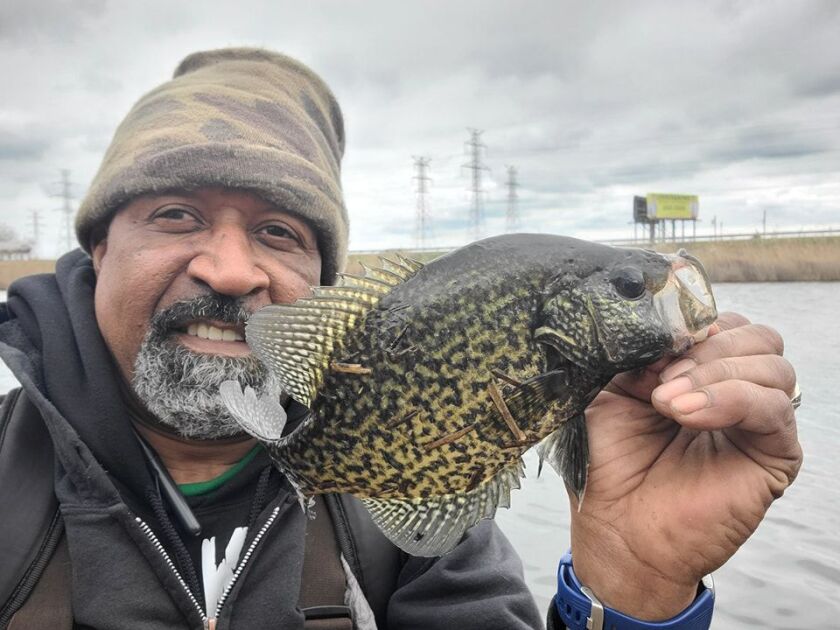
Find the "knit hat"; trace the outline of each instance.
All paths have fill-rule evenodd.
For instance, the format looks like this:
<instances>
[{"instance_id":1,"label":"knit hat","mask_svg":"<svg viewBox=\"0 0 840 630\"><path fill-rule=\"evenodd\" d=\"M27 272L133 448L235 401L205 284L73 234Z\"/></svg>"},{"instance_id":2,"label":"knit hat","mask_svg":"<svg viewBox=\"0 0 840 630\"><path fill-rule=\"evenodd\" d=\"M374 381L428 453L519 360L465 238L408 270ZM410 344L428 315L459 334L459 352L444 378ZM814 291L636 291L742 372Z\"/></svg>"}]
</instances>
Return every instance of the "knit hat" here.
<instances>
[{"instance_id":1,"label":"knit hat","mask_svg":"<svg viewBox=\"0 0 840 630\"><path fill-rule=\"evenodd\" d=\"M326 84L306 66L286 56L262 49L234 48L192 53L181 62L171 80L145 95L134 106L117 129L101 165L79 209L76 222L77 238L89 254L96 228L106 225L120 207L140 195L215 186L248 190L309 223L317 235L322 264L322 283L331 285L337 272L343 268L347 251L348 219L340 183L340 162L344 149L343 119L338 104Z\"/></svg>"}]
</instances>

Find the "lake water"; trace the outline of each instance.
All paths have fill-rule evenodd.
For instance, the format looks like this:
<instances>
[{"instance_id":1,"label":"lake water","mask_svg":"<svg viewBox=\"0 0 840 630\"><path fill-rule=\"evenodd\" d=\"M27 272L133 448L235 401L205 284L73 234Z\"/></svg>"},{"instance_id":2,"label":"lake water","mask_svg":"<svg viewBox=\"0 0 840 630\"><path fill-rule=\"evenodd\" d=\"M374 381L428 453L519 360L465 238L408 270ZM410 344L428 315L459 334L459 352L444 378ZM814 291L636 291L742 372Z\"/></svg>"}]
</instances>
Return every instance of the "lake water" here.
<instances>
[{"instance_id":1,"label":"lake water","mask_svg":"<svg viewBox=\"0 0 840 630\"><path fill-rule=\"evenodd\" d=\"M714 574L718 596L713 626L716 630L840 628L840 412L835 395L840 389L840 336L837 317L840 312L840 283L781 283L773 284L722 284L715 287L719 310L733 310L780 330L786 341L786 355L796 367L804 401L798 412L800 437L806 460L796 482L772 508L756 533L728 564ZM569 545L569 514L566 496L560 481L548 467L541 478L525 478L523 488L513 493L511 510L501 510L496 518L524 560L526 578L543 610L555 591L556 562ZM3 391L15 385L14 377L0 364L0 387ZM526 458L528 474L535 475L537 461L531 452Z\"/></svg>"}]
</instances>

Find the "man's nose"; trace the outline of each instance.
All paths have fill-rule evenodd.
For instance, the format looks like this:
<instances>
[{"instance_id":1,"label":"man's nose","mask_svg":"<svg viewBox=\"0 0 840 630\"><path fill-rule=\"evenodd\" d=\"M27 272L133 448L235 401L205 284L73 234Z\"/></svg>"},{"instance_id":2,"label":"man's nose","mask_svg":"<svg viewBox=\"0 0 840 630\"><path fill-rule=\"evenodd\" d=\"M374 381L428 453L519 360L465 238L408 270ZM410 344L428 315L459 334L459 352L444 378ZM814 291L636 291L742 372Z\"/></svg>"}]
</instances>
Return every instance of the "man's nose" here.
<instances>
[{"instance_id":1,"label":"man's nose","mask_svg":"<svg viewBox=\"0 0 840 630\"><path fill-rule=\"evenodd\" d=\"M237 226L220 226L213 228L210 238L203 243L201 250L189 263L188 272L192 278L208 286L217 293L232 296L244 296L269 287L269 276L259 264L247 230Z\"/></svg>"}]
</instances>

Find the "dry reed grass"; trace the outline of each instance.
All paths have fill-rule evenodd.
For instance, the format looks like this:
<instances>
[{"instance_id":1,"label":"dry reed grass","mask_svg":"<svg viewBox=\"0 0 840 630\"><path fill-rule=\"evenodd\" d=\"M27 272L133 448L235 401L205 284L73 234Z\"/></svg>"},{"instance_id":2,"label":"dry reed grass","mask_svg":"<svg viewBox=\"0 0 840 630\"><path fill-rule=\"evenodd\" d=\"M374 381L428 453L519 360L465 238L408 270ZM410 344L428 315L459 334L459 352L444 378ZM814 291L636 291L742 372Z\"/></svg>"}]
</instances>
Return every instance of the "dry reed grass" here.
<instances>
[{"instance_id":1,"label":"dry reed grass","mask_svg":"<svg viewBox=\"0 0 840 630\"><path fill-rule=\"evenodd\" d=\"M7 260L5 261L0 261L0 290L5 290L16 279L24 276L41 273L49 273L55 271L55 261L51 260Z\"/></svg>"},{"instance_id":2,"label":"dry reed grass","mask_svg":"<svg viewBox=\"0 0 840 630\"><path fill-rule=\"evenodd\" d=\"M717 282L827 281L840 281L840 237L810 238L755 239L744 241L727 241L688 243L682 245L692 254L702 261L712 281ZM667 247L659 246L659 251L674 251L678 246Z\"/></svg>"},{"instance_id":3,"label":"dry reed grass","mask_svg":"<svg viewBox=\"0 0 840 630\"><path fill-rule=\"evenodd\" d=\"M682 246L702 261L713 282L830 281L840 281L840 237L822 237L818 238L789 238L666 244L657 246L658 251L671 252ZM46 260L15 260L11 261L0 261L0 289L6 289L15 278L36 273L53 272L56 261ZM347 268L348 273L362 274L361 263L371 266L378 266L379 254L351 254ZM422 262L427 262L447 252L412 252L402 250L403 254ZM395 250L388 250L387 255Z\"/></svg>"},{"instance_id":4,"label":"dry reed grass","mask_svg":"<svg viewBox=\"0 0 840 630\"><path fill-rule=\"evenodd\" d=\"M673 252L682 247L702 261L713 282L830 281L840 281L840 237L821 237L817 238L802 238L754 239L742 241L728 241L664 244L657 245L656 250L664 252ZM351 254L347 270L350 273L362 273L361 263L370 266L377 266L378 254ZM435 258L446 252L417 252L403 251L405 255L424 262Z\"/></svg>"}]
</instances>

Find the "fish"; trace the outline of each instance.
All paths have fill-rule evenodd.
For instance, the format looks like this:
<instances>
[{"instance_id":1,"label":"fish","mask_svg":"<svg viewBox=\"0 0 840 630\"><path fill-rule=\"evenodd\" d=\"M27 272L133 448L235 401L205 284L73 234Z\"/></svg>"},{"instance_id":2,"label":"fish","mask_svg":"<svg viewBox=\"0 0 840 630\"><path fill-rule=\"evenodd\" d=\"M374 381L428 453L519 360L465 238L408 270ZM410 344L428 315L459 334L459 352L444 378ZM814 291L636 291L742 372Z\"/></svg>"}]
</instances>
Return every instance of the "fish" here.
<instances>
[{"instance_id":1,"label":"fish","mask_svg":"<svg viewBox=\"0 0 840 630\"><path fill-rule=\"evenodd\" d=\"M408 554L437 557L451 550L472 526L510 504L510 494L524 475L523 454L536 444L541 463L548 460L579 499L584 495L589 457L584 409L616 374L648 365L668 354L680 354L705 337L717 314L709 280L700 262L685 252L669 255L641 249L625 249L550 234L514 234L479 240L425 264L397 255L357 275L342 275L336 286L313 287L312 294L291 304L272 304L253 313L246 326L246 341L256 356L268 366L290 396L311 410L304 420L290 430L277 396L260 395L232 380L222 384L221 395L232 416L264 446L300 496L304 508L315 494L341 492L358 496L384 534Z\"/></svg>"}]
</instances>

